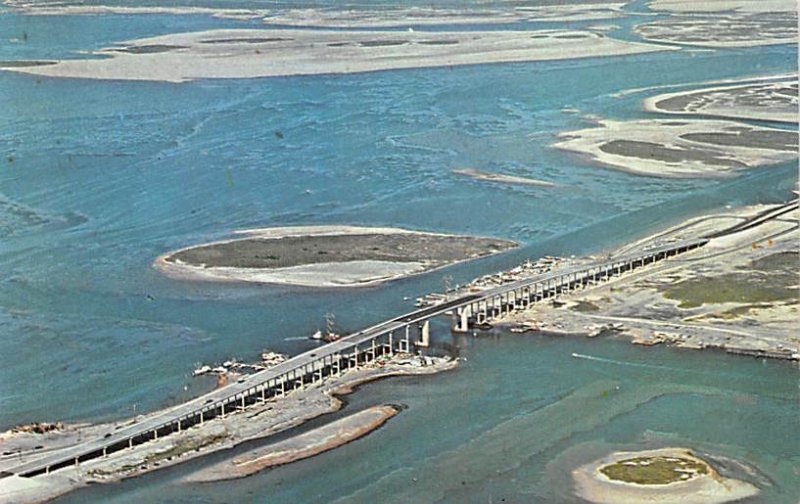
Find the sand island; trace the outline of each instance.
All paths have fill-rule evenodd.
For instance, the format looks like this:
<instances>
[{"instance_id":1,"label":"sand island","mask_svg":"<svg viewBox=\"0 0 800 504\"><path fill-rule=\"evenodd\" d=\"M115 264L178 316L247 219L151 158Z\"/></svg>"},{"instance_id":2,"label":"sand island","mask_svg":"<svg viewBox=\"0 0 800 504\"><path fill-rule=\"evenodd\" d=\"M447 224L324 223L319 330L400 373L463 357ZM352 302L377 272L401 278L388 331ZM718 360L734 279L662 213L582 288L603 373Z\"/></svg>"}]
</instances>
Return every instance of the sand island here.
<instances>
[{"instance_id":1,"label":"sand island","mask_svg":"<svg viewBox=\"0 0 800 504\"><path fill-rule=\"evenodd\" d=\"M790 80L775 82L762 82L712 87L659 95L646 99L644 104L647 111L672 114L709 116L739 119L745 119L798 124L798 90L797 75Z\"/></svg>"},{"instance_id":2,"label":"sand island","mask_svg":"<svg viewBox=\"0 0 800 504\"><path fill-rule=\"evenodd\" d=\"M423 32L293 29L230 29L171 34L123 42L114 47L93 51L90 58L82 57L52 61L51 65L27 66L0 66L4 70L53 77L180 82L209 78L246 78L327 74L344 74L385 70L497 63L539 61L637 54L677 49L673 47L619 40L587 30L551 29L524 31L445 31Z\"/></svg>"},{"instance_id":3,"label":"sand island","mask_svg":"<svg viewBox=\"0 0 800 504\"><path fill-rule=\"evenodd\" d=\"M554 187L557 185L547 181L531 178L490 172L468 168L452 169L452 173L458 175L470 178L475 180L482 181L513 185L523 185L543 187Z\"/></svg>"},{"instance_id":4,"label":"sand island","mask_svg":"<svg viewBox=\"0 0 800 504\"><path fill-rule=\"evenodd\" d=\"M498 239L418 232L395 228L379 228L344 226L308 226L258 229L238 232L242 237L189 247L162 255L154 263L156 268L171 277L187 279L222 281L237 281L294 285L316 287L346 287L375 285L383 282L429 271L449 265L507 251L517 246L515 242Z\"/></svg>"},{"instance_id":5,"label":"sand island","mask_svg":"<svg viewBox=\"0 0 800 504\"><path fill-rule=\"evenodd\" d=\"M714 120L676 120L649 119L645 120L617 121L602 120L599 126L560 134L554 147L583 155L603 165L636 174L657 177L668 177L711 178L728 176L740 170L779 163L796 159L798 154L798 135L796 131L759 127L730 121Z\"/></svg>"},{"instance_id":6,"label":"sand island","mask_svg":"<svg viewBox=\"0 0 800 504\"><path fill-rule=\"evenodd\" d=\"M797 3L792 0L708 0L704 1L684 0L653 0L648 4L652 10L665 12L671 14L667 18L636 26L634 31L647 41L705 47L745 47L784 44L797 44Z\"/></svg>"},{"instance_id":7,"label":"sand island","mask_svg":"<svg viewBox=\"0 0 800 504\"><path fill-rule=\"evenodd\" d=\"M662 504L714 504L738 500L758 494L758 489L750 483L721 476L704 460L685 448L664 448L637 452L617 452L574 470L573 475L578 495L592 503L601 504L630 504L646 502Z\"/></svg>"}]
</instances>

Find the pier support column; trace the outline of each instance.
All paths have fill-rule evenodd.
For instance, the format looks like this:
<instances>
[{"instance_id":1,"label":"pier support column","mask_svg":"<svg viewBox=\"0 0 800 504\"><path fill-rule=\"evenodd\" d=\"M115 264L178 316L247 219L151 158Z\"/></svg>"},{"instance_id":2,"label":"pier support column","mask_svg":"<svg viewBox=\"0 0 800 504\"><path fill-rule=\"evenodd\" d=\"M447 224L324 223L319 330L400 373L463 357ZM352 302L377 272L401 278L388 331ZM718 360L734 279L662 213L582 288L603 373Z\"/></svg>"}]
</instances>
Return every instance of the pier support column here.
<instances>
[{"instance_id":1,"label":"pier support column","mask_svg":"<svg viewBox=\"0 0 800 504\"><path fill-rule=\"evenodd\" d=\"M131 450L133 447L133 438L129 438L128 442L128 446ZM201 414L201 424L202 422L202 412Z\"/></svg>"},{"instance_id":2,"label":"pier support column","mask_svg":"<svg viewBox=\"0 0 800 504\"><path fill-rule=\"evenodd\" d=\"M471 313L470 307L464 307L456 309L456 323L454 329L455 332L464 332L468 331L469 327L469 317Z\"/></svg>"},{"instance_id":3,"label":"pier support column","mask_svg":"<svg viewBox=\"0 0 800 504\"><path fill-rule=\"evenodd\" d=\"M420 327L420 340L417 344L417 346L426 348L429 347L430 341L430 320L425 320Z\"/></svg>"}]
</instances>

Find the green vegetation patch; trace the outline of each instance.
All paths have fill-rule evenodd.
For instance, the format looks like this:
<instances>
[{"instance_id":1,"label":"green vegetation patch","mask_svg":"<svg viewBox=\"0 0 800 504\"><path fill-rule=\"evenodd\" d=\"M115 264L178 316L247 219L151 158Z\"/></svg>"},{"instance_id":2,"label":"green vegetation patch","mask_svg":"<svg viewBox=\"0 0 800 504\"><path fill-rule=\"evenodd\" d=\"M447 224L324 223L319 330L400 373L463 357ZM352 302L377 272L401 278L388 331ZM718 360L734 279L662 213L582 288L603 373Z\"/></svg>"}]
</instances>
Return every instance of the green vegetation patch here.
<instances>
[{"instance_id":1,"label":"green vegetation patch","mask_svg":"<svg viewBox=\"0 0 800 504\"><path fill-rule=\"evenodd\" d=\"M407 233L387 234L358 234L290 236L272 239L256 237L198 246L176 252L165 260L172 262L180 261L187 264L209 267L260 268L279 268L310 264L367 260L397 262L417 262L443 264L472 259L501 252L518 246L515 242L504 240L466 236Z\"/></svg>"},{"instance_id":2,"label":"green vegetation patch","mask_svg":"<svg viewBox=\"0 0 800 504\"><path fill-rule=\"evenodd\" d=\"M682 457L664 456L653 456L649 457L639 457L622 460L599 469L605 476L612 480L645 485L661 485L688 480L694 477L708 473L708 465L699 461Z\"/></svg>"},{"instance_id":3,"label":"green vegetation patch","mask_svg":"<svg viewBox=\"0 0 800 504\"><path fill-rule=\"evenodd\" d=\"M777 301L790 300L796 298L798 294L796 287L798 281L797 266L799 257L797 252L782 252L752 261L748 268L736 272L713 276L689 279L667 287L663 292L666 298L680 301L679 308L694 308L706 304L734 303L751 304L769 303Z\"/></svg>"}]
</instances>

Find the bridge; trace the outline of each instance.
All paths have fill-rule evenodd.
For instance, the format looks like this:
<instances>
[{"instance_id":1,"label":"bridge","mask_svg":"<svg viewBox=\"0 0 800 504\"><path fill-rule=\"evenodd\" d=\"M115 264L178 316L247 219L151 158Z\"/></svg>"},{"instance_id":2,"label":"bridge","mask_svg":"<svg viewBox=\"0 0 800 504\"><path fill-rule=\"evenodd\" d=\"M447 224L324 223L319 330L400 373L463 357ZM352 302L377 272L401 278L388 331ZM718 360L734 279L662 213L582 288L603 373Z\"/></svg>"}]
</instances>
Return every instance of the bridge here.
<instances>
[{"instance_id":1,"label":"bridge","mask_svg":"<svg viewBox=\"0 0 800 504\"><path fill-rule=\"evenodd\" d=\"M445 314L451 314L454 319L454 331L463 331L575 289L584 288L630 271L700 247L708 243L707 238L674 243L610 259L564 268L525 278L475 293L468 294L388 320L296 356L272 368L255 373L243 379L137 422L114 430L101 437L84 441L74 446L54 451L7 469L0 477L14 474L25 477L33 477L133 447L188 428L274 398L280 398L295 389L301 389L386 355L392 355L396 352L414 352L430 346L430 319Z\"/></svg>"}]
</instances>

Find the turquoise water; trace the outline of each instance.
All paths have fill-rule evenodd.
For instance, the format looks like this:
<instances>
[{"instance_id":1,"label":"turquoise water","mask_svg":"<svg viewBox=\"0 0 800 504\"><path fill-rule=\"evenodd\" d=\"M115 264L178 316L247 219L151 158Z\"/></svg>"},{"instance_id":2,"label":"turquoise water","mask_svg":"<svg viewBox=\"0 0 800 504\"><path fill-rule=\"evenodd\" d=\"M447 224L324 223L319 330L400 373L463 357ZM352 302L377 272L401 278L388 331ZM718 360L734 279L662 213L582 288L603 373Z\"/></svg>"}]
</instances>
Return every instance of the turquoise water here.
<instances>
[{"instance_id":1,"label":"turquoise water","mask_svg":"<svg viewBox=\"0 0 800 504\"><path fill-rule=\"evenodd\" d=\"M295 353L312 343L294 338L312 333L332 311L345 332L412 309L406 298L441 289L445 275L461 282L532 257L600 252L684 218L724 206L785 200L796 179L796 165L753 170L733 179L686 181L638 177L597 167L549 148L555 134L586 126L583 113L618 119L645 117L639 102L648 92L614 97L626 89L671 85L676 89L701 81L796 71L796 47L774 47L706 52L685 51L613 58L398 71L356 75L196 82L181 85L45 79L0 72L0 376L0 429L32 420L110 420L172 404L209 386L188 376L196 363L255 357L264 348ZM796 366L710 354L639 348L613 341L505 336L453 339L443 324L435 333L439 343L455 345L468 361L455 373L420 380L398 379L366 386L351 396L349 410L390 400L410 407L373 435L326 455L232 483L189 488L177 481L194 464L112 486L78 492L63 501L227 502L235 501L318 502L323 500L433 502L562 502L569 499L568 469L605 449L680 444L752 463L767 476L766 501L794 502L798 493L798 375ZM151 270L150 261L166 250L222 237L239 228L332 223L383 225L511 238L523 244L516 252L375 288L344 292L268 286L225 286L171 281ZM0 41L27 35L27 42L0 44L0 59L54 58L128 39L170 32L253 25L198 16L25 17L5 11L0 17ZM545 179L559 185L553 189L485 184L450 174L459 166ZM612 362L571 359L572 351L598 356Z\"/></svg>"}]
</instances>

